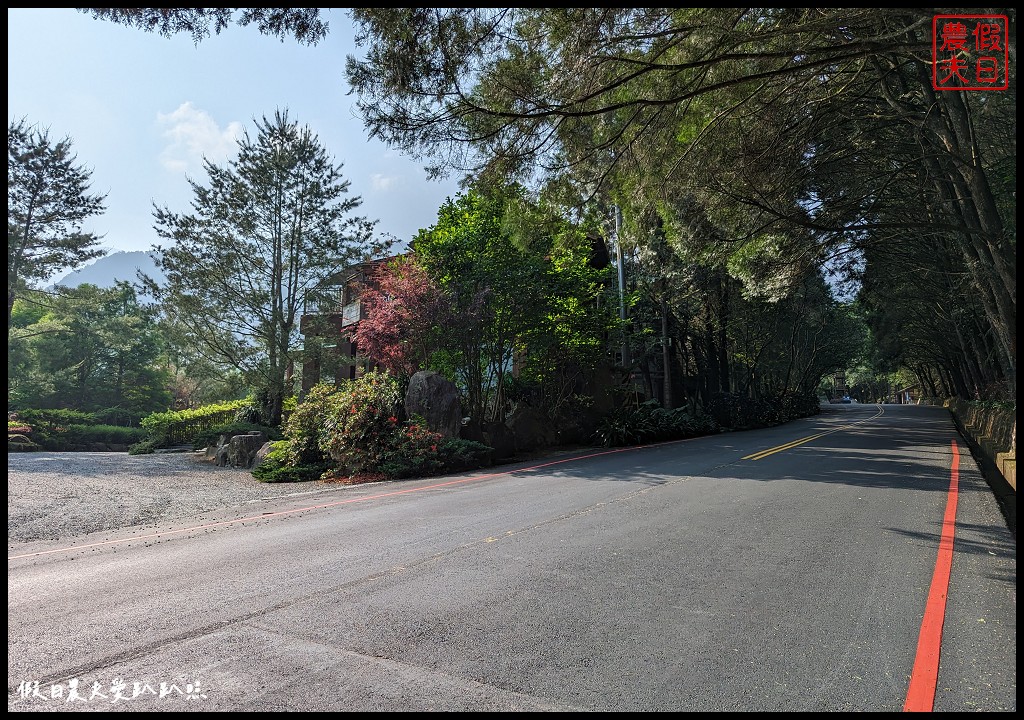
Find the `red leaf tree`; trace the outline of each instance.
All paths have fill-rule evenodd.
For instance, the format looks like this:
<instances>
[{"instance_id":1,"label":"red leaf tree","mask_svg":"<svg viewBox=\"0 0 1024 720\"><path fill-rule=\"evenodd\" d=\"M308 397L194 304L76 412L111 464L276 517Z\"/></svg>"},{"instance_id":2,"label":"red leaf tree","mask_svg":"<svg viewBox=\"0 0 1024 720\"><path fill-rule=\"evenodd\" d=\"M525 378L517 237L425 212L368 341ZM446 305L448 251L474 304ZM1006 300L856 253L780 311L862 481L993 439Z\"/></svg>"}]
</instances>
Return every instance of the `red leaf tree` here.
<instances>
[{"instance_id":1,"label":"red leaf tree","mask_svg":"<svg viewBox=\"0 0 1024 720\"><path fill-rule=\"evenodd\" d=\"M432 353L439 347L440 335L444 330L449 309L440 291L413 256L405 255L379 266L363 289L360 296L366 315L349 335L359 349L360 353L390 372L407 376L425 367Z\"/></svg>"}]
</instances>

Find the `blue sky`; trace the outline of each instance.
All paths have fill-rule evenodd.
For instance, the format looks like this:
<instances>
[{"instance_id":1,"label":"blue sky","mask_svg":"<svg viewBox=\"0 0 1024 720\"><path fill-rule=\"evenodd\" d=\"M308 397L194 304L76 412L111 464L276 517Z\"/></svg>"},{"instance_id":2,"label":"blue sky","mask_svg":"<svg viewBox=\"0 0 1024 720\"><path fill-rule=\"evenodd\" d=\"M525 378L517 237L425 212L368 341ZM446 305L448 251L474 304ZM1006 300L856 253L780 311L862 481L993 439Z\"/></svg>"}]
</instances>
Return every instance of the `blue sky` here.
<instances>
[{"instance_id":1,"label":"blue sky","mask_svg":"<svg viewBox=\"0 0 1024 720\"><path fill-rule=\"evenodd\" d=\"M103 236L102 246L109 251L147 250L159 241L152 229L152 203L187 213L192 196L187 177L206 183L201 161L204 156L220 164L233 157L237 138L246 130L255 135L254 120L286 108L292 119L311 128L351 182L350 194L364 200L356 213L378 221L377 232L396 236L402 244L436 222L438 206L458 193L457 180L429 181L422 165L367 137L344 76L345 56L357 53L354 32L343 9L329 10L330 33L313 48L263 35L254 28L234 26L197 44L187 35L169 38L97 19L73 9L8 9L8 121L24 118L49 129L53 138L70 137L79 162L92 169L93 191L107 194L107 211L89 222L85 229Z\"/></svg>"}]
</instances>

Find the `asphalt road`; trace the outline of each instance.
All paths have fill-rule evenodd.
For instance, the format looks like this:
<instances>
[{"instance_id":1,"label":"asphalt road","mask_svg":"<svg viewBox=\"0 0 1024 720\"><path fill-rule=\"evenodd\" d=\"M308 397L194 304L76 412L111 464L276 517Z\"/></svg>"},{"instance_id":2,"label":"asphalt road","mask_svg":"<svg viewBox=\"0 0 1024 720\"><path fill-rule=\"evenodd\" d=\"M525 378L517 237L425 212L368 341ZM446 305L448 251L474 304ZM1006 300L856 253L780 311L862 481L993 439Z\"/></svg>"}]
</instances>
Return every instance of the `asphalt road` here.
<instances>
[{"instance_id":1,"label":"asphalt road","mask_svg":"<svg viewBox=\"0 0 1024 720\"><path fill-rule=\"evenodd\" d=\"M901 711L911 696L938 711L1012 711L1016 709L1016 545L993 496L944 408L837 404L818 416L776 428L573 457L563 456L479 474L351 487L310 498L275 498L253 505L248 515L221 511L158 528L131 528L58 541L9 544L8 635L9 710L250 711Z\"/></svg>"}]
</instances>

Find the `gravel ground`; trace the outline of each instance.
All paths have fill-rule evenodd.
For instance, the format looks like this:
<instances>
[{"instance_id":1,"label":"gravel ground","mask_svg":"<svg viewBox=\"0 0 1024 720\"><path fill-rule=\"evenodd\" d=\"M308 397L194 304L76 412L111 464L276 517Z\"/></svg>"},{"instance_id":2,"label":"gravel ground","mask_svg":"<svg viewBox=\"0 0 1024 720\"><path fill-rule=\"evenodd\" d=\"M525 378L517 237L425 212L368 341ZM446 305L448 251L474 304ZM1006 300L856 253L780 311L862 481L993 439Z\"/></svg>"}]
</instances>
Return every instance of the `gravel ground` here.
<instances>
[{"instance_id":1,"label":"gravel ground","mask_svg":"<svg viewBox=\"0 0 1024 720\"><path fill-rule=\"evenodd\" d=\"M204 460L202 453L166 453L135 455L120 452L28 452L8 454L8 543L72 537L91 532L162 523L266 498L311 493L327 489L321 482L270 484L257 482L249 470L218 467Z\"/></svg>"}]
</instances>

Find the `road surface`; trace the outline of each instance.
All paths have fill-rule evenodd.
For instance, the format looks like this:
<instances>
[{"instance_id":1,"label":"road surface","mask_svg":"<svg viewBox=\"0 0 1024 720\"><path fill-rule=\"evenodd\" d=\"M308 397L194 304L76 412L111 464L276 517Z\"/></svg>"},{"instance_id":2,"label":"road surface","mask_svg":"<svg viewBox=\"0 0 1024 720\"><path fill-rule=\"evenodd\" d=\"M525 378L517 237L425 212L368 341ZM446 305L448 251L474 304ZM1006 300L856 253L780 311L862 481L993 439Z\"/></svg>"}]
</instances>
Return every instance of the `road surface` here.
<instances>
[{"instance_id":1,"label":"road surface","mask_svg":"<svg viewBox=\"0 0 1024 720\"><path fill-rule=\"evenodd\" d=\"M828 405L819 416L764 430L731 433L641 448L598 450L458 476L350 487L309 498L271 498L240 511L218 511L157 528L131 528L54 541L9 544L9 710L246 711L880 711L1011 711L1016 709L1015 539L946 410L930 406Z\"/></svg>"}]
</instances>

